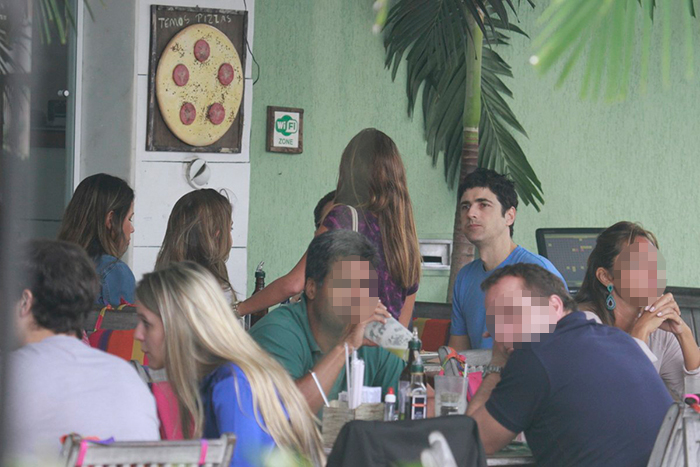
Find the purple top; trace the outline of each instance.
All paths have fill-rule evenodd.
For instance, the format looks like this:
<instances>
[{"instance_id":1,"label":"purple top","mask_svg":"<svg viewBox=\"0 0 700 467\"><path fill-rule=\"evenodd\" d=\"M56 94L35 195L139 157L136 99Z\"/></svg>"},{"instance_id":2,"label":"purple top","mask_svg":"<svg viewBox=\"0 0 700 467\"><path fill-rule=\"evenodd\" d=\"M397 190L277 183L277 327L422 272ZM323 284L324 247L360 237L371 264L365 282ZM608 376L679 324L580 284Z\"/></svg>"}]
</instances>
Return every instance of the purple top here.
<instances>
[{"instance_id":1,"label":"purple top","mask_svg":"<svg viewBox=\"0 0 700 467\"><path fill-rule=\"evenodd\" d=\"M355 208L358 212L358 232L364 235L376 247L378 254L377 269L379 298L392 316L398 319L407 296L417 293L418 283L407 289L402 288L391 276L387 264L383 247L382 237L377 216L372 212ZM322 224L329 230L345 229L352 230L352 213L348 206L338 205L329 212Z\"/></svg>"}]
</instances>

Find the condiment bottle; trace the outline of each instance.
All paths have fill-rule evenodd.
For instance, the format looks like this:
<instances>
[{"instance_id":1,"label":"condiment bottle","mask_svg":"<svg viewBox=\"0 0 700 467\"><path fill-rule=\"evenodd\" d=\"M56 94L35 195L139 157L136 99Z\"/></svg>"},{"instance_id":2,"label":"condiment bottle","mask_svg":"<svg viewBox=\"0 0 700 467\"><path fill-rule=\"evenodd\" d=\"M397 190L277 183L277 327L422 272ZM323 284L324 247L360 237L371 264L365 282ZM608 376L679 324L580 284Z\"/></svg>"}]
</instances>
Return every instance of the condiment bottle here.
<instances>
[{"instance_id":1,"label":"condiment bottle","mask_svg":"<svg viewBox=\"0 0 700 467\"><path fill-rule=\"evenodd\" d=\"M390 387L385 397L384 421L396 421L396 411L395 407L396 401L396 397L393 387Z\"/></svg>"}]
</instances>

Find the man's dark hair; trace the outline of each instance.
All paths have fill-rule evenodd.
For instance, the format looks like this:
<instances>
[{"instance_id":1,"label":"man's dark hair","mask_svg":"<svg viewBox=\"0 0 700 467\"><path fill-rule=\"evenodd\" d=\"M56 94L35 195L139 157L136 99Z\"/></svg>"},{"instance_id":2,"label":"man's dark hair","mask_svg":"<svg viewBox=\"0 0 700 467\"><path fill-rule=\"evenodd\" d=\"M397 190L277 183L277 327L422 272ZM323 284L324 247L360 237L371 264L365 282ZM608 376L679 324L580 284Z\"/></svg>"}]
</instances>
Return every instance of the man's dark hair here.
<instances>
[{"instance_id":1,"label":"man's dark hair","mask_svg":"<svg viewBox=\"0 0 700 467\"><path fill-rule=\"evenodd\" d=\"M460 184L458 191L458 203L461 199L466 190L473 188L487 188L495 194L502 207L502 216L504 216L507 210L512 207L517 209L518 203L518 199L514 182L508 179L506 176L489 169L479 168L467 176L464 181ZM514 227L513 223L510 227L510 236L513 237Z\"/></svg>"},{"instance_id":2,"label":"man's dark hair","mask_svg":"<svg viewBox=\"0 0 700 467\"><path fill-rule=\"evenodd\" d=\"M317 204L314 210L314 223L316 231L320 226L323 219L321 218L324 208L327 204L335 199L336 192L337 191L333 190L322 197Z\"/></svg>"},{"instance_id":3,"label":"man's dark hair","mask_svg":"<svg viewBox=\"0 0 700 467\"><path fill-rule=\"evenodd\" d=\"M377 253L375 248L363 234L349 230L341 229L326 232L314 238L308 247L307 254L305 274L306 279L312 278L317 284L321 285L330 272L334 263L344 258L352 256L368 261L375 269L377 264Z\"/></svg>"},{"instance_id":4,"label":"man's dark hair","mask_svg":"<svg viewBox=\"0 0 700 467\"><path fill-rule=\"evenodd\" d=\"M33 296L31 311L38 326L56 333L76 333L80 335L85 318L94 304L100 288L100 282L93 263L81 247L69 242L50 240L32 240L26 244L20 264L21 282L20 290L29 289Z\"/></svg>"},{"instance_id":5,"label":"man's dark hair","mask_svg":"<svg viewBox=\"0 0 700 467\"><path fill-rule=\"evenodd\" d=\"M576 311L577 307L576 303L567 290L560 278L538 265L527 263L518 263L496 269L489 277L482 282L481 289L485 292L505 277L516 277L522 279L527 289L536 296L547 298L553 295L559 296L563 303L564 309L570 311Z\"/></svg>"}]
</instances>

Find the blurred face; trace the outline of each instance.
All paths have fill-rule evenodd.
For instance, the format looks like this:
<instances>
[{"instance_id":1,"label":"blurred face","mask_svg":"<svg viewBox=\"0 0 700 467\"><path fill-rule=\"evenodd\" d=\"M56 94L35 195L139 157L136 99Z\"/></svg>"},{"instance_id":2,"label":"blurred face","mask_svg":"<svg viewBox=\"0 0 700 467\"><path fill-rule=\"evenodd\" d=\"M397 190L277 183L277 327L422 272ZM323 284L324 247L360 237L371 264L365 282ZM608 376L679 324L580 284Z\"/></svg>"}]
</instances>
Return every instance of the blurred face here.
<instances>
[{"instance_id":1,"label":"blurred face","mask_svg":"<svg viewBox=\"0 0 700 467\"><path fill-rule=\"evenodd\" d=\"M163 322L160 317L147 308L138 300L136 304L137 313L139 317L139 322L135 331L134 338L141 342L142 349L148 358L148 364L150 368L157 369L162 369L165 364L164 360L165 354L165 338Z\"/></svg>"},{"instance_id":2,"label":"blurred face","mask_svg":"<svg viewBox=\"0 0 700 467\"><path fill-rule=\"evenodd\" d=\"M475 187L465 191L460 202L461 222L462 230L469 241L477 246L486 243L490 240L504 236L510 236L509 227L515 221L515 208L510 208L503 216L502 207L495 194L488 188Z\"/></svg>"},{"instance_id":3,"label":"blurred face","mask_svg":"<svg viewBox=\"0 0 700 467\"><path fill-rule=\"evenodd\" d=\"M648 239L639 236L635 241L625 247L614 261L613 268L614 276L613 281L614 287L621 298L636 307L643 307L651 304L662 295L666 287L666 271L665 260L662 255Z\"/></svg>"},{"instance_id":4,"label":"blurred face","mask_svg":"<svg viewBox=\"0 0 700 467\"><path fill-rule=\"evenodd\" d=\"M333 328L342 329L351 324L357 324L371 317L378 303L378 282L376 272L368 262L357 257L349 257L335 262L330 273L319 290L315 297L324 318Z\"/></svg>"},{"instance_id":5,"label":"blurred face","mask_svg":"<svg viewBox=\"0 0 700 467\"><path fill-rule=\"evenodd\" d=\"M564 314L563 306L557 306L562 303L556 295L549 298L533 296L525 287L522 279L516 277L508 276L500 280L488 290L485 299L487 328L490 334L498 341L503 343L508 347L518 348L520 343L533 342L539 342L541 335L553 332L557 322Z\"/></svg>"},{"instance_id":6,"label":"blurred face","mask_svg":"<svg viewBox=\"0 0 700 467\"><path fill-rule=\"evenodd\" d=\"M126 216L122 226L122 230L123 230L127 246L130 242L131 236L135 230L133 225L134 207L133 201Z\"/></svg>"},{"instance_id":7,"label":"blurred face","mask_svg":"<svg viewBox=\"0 0 700 467\"><path fill-rule=\"evenodd\" d=\"M121 246L121 253L125 252L128 247L130 243L131 237L134 231L133 221L134 211L134 203L132 202L130 207L125 217L121 227L123 234L123 238ZM110 211L107 217L107 225L108 229L112 230L114 214L114 211Z\"/></svg>"}]
</instances>

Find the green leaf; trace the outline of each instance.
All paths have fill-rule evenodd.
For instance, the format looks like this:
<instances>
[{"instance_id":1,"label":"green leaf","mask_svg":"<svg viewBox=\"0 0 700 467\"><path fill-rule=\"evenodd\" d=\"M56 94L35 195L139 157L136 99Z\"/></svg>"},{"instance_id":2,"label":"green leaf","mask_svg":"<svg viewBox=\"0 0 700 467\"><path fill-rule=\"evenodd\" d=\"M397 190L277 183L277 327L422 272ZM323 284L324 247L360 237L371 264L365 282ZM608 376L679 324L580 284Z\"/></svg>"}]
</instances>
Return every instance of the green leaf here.
<instances>
[{"instance_id":1,"label":"green leaf","mask_svg":"<svg viewBox=\"0 0 700 467\"><path fill-rule=\"evenodd\" d=\"M632 64L635 57L640 59L639 85L644 93L647 85L651 50L653 46L652 35L657 4L655 0L567 0L552 2L541 16L542 31L532 44L535 48L534 63L538 70L545 73L553 68L555 64L563 60L564 65L556 85L561 85L570 74L574 65L585 55L584 77L581 89L581 96L596 98L604 90L605 100L616 101L626 98L632 77ZM682 47L672 47L672 31L681 23L684 30L682 50L685 64L685 77L689 80L694 74L694 41L697 36L696 31L694 0L666 0L659 5L661 11L655 21L661 23L660 47L661 53L660 67L664 87L669 87L671 80L671 54ZM642 15L641 54L637 55L636 19ZM682 22L673 16L677 13L682 15Z\"/></svg>"},{"instance_id":2,"label":"green leaf","mask_svg":"<svg viewBox=\"0 0 700 467\"><path fill-rule=\"evenodd\" d=\"M484 34L481 67L481 110L479 166L488 167L510 174L516 183L519 196L527 204L532 204L539 210L543 200L541 185L513 133L528 135L507 102L514 95L502 79L512 77L512 69L492 47L509 43L511 33L526 35L520 28L509 23L507 16L509 11L514 13L514 4L509 0L398 0L390 11L385 28L384 42L386 53L385 65L390 68L394 80L401 61L406 61L408 114L413 115L416 103L421 100L427 153L435 166L442 153L444 176L449 186L454 187L459 174L464 134L463 121L465 110L467 63L466 50L472 34L467 23L469 16L480 9L488 14L475 21Z\"/></svg>"}]
</instances>

